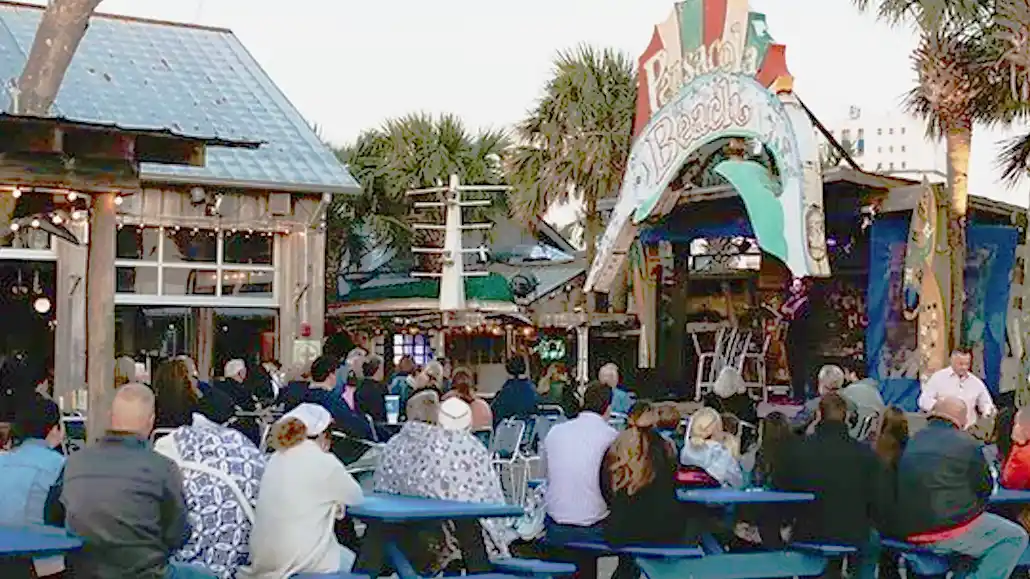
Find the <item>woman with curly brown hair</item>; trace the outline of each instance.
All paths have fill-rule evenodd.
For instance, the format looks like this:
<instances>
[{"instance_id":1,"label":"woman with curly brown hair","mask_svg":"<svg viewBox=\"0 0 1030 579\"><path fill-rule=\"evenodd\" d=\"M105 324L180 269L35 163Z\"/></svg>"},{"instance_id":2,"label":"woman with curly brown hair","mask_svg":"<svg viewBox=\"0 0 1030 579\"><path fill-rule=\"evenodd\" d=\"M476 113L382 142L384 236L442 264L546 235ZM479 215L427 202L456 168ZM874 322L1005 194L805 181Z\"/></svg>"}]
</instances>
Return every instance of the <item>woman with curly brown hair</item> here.
<instances>
[{"instance_id":1,"label":"woman with curly brown hair","mask_svg":"<svg viewBox=\"0 0 1030 579\"><path fill-rule=\"evenodd\" d=\"M606 452L601 469L601 486L610 510L605 527L605 538L613 544L674 544L682 541L686 530L682 504L677 500L674 477L677 466L677 459L673 446L655 430L659 415L649 403L639 402L632 407L625 430L621 432ZM654 517L655 513L662 513L662 517Z\"/></svg>"}]
</instances>

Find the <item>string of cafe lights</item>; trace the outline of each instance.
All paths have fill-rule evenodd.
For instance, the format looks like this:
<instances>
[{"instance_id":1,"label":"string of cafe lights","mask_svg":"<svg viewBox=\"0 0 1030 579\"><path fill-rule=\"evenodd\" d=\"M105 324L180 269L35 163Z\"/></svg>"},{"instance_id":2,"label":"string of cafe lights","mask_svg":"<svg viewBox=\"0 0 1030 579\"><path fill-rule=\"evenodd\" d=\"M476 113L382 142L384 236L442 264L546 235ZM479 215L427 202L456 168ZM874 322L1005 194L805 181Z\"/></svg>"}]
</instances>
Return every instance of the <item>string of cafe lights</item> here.
<instances>
[{"instance_id":1,"label":"string of cafe lights","mask_svg":"<svg viewBox=\"0 0 1030 579\"><path fill-rule=\"evenodd\" d=\"M45 219L56 226L85 222L89 216L89 204L92 198L89 194L65 189L45 187L0 186L0 191L7 190L14 199L19 199L28 193L51 195L55 201L64 204L51 210L13 219L8 228L13 232L29 227L36 229L41 228ZM160 223L142 223L132 216L119 215L117 219L118 230L131 225L141 229L161 227L177 232L185 230L192 235L215 235L221 231L234 235L241 233L248 237L255 235L264 236L285 235L296 233L303 237L307 234L306 227L302 224L272 227L255 227L250 224L246 226L222 223L215 224L213 228L177 223L174 219L162 218ZM121 207L130 193L115 192L114 205ZM325 223L317 225L316 230L325 230Z\"/></svg>"}]
</instances>

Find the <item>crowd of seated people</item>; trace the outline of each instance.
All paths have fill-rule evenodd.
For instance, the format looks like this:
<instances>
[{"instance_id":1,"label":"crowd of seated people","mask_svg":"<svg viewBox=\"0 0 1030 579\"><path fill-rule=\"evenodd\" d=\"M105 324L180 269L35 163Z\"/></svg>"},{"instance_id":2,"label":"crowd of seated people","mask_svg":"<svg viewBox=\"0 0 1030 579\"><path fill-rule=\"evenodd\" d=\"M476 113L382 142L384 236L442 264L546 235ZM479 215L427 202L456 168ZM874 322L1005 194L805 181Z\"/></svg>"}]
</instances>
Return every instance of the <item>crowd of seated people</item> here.
<instances>
[{"instance_id":1,"label":"crowd of seated people","mask_svg":"<svg viewBox=\"0 0 1030 579\"><path fill-rule=\"evenodd\" d=\"M885 408L871 441L857 440L853 428L858 407L831 366L820 371L820 395L802 429L778 411L756 420L760 434L752 468L743 457L736 414L724 404L740 390L728 388L690 416L684 431L675 405L634 402L620 432L610 424L616 392L607 382L591 382L578 396L576 417L552 427L539 448L547 470L545 525L549 545L578 541L660 545L693 543L706 531L726 540L725 522L676 498L678 484L812 492L817 500L785 510L738 511L759 530L753 541L776 549L785 539L855 546L857 554L849 564L852 577L899 577L895 562L880 551L884 536L960 556L972 579L1008 577L1027 545L1024 527L988 510L995 481L981 443L967 432L968 410L963 400L945 397L936 401L926 427L910 437L907 416L897 408ZM0 469L20 475L0 481L0 525L9 520L65 525L85 540L85 550L67 558L68 566L92 577L122 577L125 569L143 577L201 577L269 579L299 573L350 570L359 550L339 536L347 507L362 501L362 490L333 449L331 430L371 429L362 412L362 387L378 399L386 390L382 383L365 383L381 369L374 355L344 361L326 356L313 362L310 380L277 388L292 409L271 428L269 456L237 429L218 425L216 399L198 383L186 359L170 359L156 369L152 389L130 382L117 391L112 408L111 429L99 443L66 459L52 449L61 442L60 416L53 402L42 398L13 425L14 449L0 456ZM373 483L376 491L451 500L498 503L506 498L485 445L470 433L484 416L476 411L473 385L456 373L451 392L441 395L440 369L409 374L405 423L385 447ZM421 573L487 569L486 560L468 556L467 545L482 544L484 556L507 557L516 538L511 520L489 520L428 525L401 543ZM1030 489L1030 412L1015 412L999 428L1008 434L998 441L1001 486ZM581 576L596 577L596 561L579 553L558 553L577 562ZM638 577L639 571L630 559L621 559L615 579ZM150 447L148 441L155 425L173 430ZM535 386L516 371L512 379L538 396ZM684 470L704 474L701 478L682 477ZM1025 525L1027 516L1009 515Z\"/></svg>"}]
</instances>

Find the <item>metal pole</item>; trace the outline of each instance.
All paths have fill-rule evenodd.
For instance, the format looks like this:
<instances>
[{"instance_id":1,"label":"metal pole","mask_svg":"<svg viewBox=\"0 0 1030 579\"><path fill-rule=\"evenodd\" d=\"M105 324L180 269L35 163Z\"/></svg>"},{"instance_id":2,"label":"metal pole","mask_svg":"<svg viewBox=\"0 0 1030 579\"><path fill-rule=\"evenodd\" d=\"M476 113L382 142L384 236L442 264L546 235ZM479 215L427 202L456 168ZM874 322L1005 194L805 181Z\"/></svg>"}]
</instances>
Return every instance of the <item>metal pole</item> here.
<instances>
[{"instance_id":1,"label":"metal pole","mask_svg":"<svg viewBox=\"0 0 1030 579\"><path fill-rule=\"evenodd\" d=\"M466 308L466 300L464 282L462 232L462 209L460 185L457 175L451 175L450 180L450 186L445 193L446 213L446 221L442 273L440 285L440 311L460 311Z\"/></svg>"}]
</instances>

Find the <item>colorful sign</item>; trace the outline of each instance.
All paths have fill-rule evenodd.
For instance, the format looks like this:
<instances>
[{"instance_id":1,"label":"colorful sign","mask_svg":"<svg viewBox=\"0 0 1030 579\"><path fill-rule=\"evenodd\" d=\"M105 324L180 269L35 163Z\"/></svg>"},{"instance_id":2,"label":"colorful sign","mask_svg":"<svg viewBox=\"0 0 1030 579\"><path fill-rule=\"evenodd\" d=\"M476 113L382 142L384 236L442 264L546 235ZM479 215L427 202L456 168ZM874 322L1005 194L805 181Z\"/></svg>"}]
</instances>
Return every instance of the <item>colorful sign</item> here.
<instances>
[{"instance_id":1,"label":"colorful sign","mask_svg":"<svg viewBox=\"0 0 1030 579\"><path fill-rule=\"evenodd\" d=\"M586 285L588 290L606 291L619 269L640 222L671 211L680 192L669 189L669 184L689 159L706 151L706 147L734 137L760 142L771 154L777 170L760 177L750 168L745 171L727 170L724 177L739 176L738 182L731 181L743 197L762 248L783 260L796 276L828 275L818 142L812 122L791 91L792 80L786 68L784 46L774 44L766 28L764 15L748 11L747 0L691 0L679 3L669 19L655 28L651 43L640 59L636 136L618 200L597 251Z\"/></svg>"}]
</instances>

